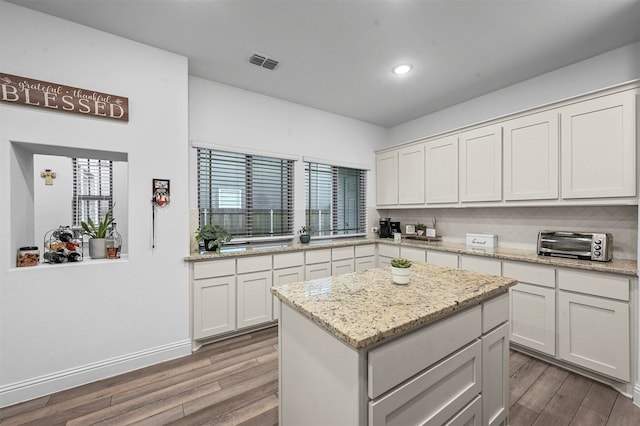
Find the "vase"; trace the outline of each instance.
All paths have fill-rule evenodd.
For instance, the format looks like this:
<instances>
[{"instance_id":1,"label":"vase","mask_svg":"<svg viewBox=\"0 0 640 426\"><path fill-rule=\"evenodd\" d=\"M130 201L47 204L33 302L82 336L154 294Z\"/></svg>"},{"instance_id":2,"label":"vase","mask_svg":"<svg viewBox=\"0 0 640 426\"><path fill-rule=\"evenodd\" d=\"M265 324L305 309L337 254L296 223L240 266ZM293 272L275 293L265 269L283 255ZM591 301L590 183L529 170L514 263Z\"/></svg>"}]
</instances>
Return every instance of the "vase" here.
<instances>
[{"instance_id":1,"label":"vase","mask_svg":"<svg viewBox=\"0 0 640 426\"><path fill-rule=\"evenodd\" d=\"M215 244L211 244L209 243L215 241L215 239L204 239L204 249L207 251L213 252L217 252L218 246Z\"/></svg>"},{"instance_id":2,"label":"vase","mask_svg":"<svg viewBox=\"0 0 640 426\"><path fill-rule=\"evenodd\" d=\"M392 279L395 284L405 285L409 283L410 273L410 268L400 268L391 266L392 275Z\"/></svg>"},{"instance_id":3,"label":"vase","mask_svg":"<svg viewBox=\"0 0 640 426\"><path fill-rule=\"evenodd\" d=\"M93 259L99 259L107 257L106 242L106 238L90 238L89 241L89 256Z\"/></svg>"},{"instance_id":4,"label":"vase","mask_svg":"<svg viewBox=\"0 0 640 426\"><path fill-rule=\"evenodd\" d=\"M308 234L302 234L299 236L300 242L305 244L310 242L310 235Z\"/></svg>"}]
</instances>

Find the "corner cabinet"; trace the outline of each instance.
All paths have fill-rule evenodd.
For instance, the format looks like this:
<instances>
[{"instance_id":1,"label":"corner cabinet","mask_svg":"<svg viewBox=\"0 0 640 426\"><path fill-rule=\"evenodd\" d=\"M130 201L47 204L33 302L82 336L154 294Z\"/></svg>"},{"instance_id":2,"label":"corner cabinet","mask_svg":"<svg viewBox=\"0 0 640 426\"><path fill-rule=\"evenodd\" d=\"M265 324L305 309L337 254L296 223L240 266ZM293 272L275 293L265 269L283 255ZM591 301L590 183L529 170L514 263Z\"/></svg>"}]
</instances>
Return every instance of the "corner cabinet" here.
<instances>
[{"instance_id":1,"label":"corner cabinet","mask_svg":"<svg viewBox=\"0 0 640 426\"><path fill-rule=\"evenodd\" d=\"M398 150L382 153L376 155L376 200L378 205L398 205Z\"/></svg>"},{"instance_id":2,"label":"corner cabinet","mask_svg":"<svg viewBox=\"0 0 640 426\"><path fill-rule=\"evenodd\" d=\"M459 150L460 202L474 202L501 201L502 197L502 129L500 125L492 125L471 130L460 134Z\"/></svg>"},{"instance_id":3,"label":"corner cabinet","mask_svg":"<svg viewBox=\"0 0 640 426\"><path fill-rule=\"evenodd\" d=\"M562 148L562 196L569 199L590 198L635 197L636 190L636 90L632 90L592 99L561 108Z\"/></svg>"}]
</instances>

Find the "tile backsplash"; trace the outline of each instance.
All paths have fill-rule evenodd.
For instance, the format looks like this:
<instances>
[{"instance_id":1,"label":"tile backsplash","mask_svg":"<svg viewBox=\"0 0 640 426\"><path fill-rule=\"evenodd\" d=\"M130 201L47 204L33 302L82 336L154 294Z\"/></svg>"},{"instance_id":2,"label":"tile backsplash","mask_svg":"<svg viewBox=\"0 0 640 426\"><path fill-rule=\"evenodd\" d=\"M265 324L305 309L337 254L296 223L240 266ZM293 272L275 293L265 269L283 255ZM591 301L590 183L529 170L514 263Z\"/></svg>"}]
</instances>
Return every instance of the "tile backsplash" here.
<instances>
[{"instance_id":1,"label":"tile backsplash","mask_svg":"<svg viewBox=\"0 0 640 426\"><path fill-rule=\"evenodd\" d=\"M609 232L613 235L614 247L614 258L627 259L637 259L637 246L638 210L637 206L575 206L573 207L521 207L434 209L399 209L377 210L378 216L390 217L395 221L400 221L402 226L420 222L429 225L434 217L437 219L437 234L442 235L444 242L465 243L465 233L485 233L498 235L498 247L504 247L535 250L538 231L543 229L577 231ZM374 222L378 219L372 216L369 222Z\"/></svg>"}]
</instances>

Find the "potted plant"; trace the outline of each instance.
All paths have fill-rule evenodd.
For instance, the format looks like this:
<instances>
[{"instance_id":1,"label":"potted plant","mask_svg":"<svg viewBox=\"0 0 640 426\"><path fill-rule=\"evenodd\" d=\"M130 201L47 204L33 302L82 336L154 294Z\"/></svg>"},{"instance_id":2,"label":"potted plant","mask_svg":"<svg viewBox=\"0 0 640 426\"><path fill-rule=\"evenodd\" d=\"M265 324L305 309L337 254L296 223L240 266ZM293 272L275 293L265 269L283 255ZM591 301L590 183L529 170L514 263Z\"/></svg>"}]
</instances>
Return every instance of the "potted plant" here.
<instances>
[{"instance_id":1,"label":"potted plant","mask_svg":"<svg viewBox=\"0 0 640 426\"><path fill-rule=\"evenodd\" d=\"M95 259L100 258L107 258L106 241L107 232L114 219L111 214L111 211L107 211L103 219L96 224L89 216L87 222L81 221L82 233L89 236L89 253L90 257Z\"/></svg>"},{"instance_id":2,"label":"potted plant","mask_svg":"<svg viewBox=\"0 0 640 426\"><path fill-rule=\"evenodd\" d=\"M415 229L417 233L418 236L423 236L426 231L427 227L425 224L419 223L415 225Z\"/></svg>"},{"instance_id":3,"label":"potted plant","mask_svg":"<svg viewBox=\"0 0 640 426\"><path fill-rule=\"evenodd\" d=\"M392 279L394 283L399 284L408 284L410 272L410 268L412 264L409 260L402 258L395 258L391 260Z\"/></svg>"},{"instance_id":4,"label":"potted plant","mask_svg":"<svg viewBox=\"0 0 640 426\"><path fill-rule=\"evenodd\" d=\"M196 230L195 235L196 239L204 241L205 250L210 251L215 251L219 253L224 243L231 241L232 237L226 229L219 225L204 225Z\"/></svg>"},{"instance_id":5,"label":"potted plant","mask_svg":"<svg viewBox=\"0 0 640 426\"><path fill-rule=\"evenodd\" d=\"M298 231L299 237L301 243L309 243L310 241L310 229L303 225Z\"/></svg>"}]
</instances>

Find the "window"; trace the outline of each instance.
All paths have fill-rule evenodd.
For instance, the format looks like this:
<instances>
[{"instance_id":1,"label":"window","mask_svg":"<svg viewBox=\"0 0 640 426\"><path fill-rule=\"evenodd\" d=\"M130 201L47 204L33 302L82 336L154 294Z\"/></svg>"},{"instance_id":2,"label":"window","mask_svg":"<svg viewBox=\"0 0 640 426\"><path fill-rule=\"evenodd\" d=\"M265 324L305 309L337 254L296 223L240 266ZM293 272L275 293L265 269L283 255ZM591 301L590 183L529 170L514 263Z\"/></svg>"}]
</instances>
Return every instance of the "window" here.
<instances>
[{"instance_id":1,"label":"window","mask_svg":"<svg viewBox=\"0 0 640 426\"><path fill-rule=\"evenodd\" d=\"M113 162L109 160L101 160L85 158L72 158L73 172L73 180L72 221L74 226L79 226L82 221L86 222L89 217L95 222L100 221L108 211L112 211L113 207Z\"/></svg>"},{"instance_id":2,"label":"window","mask_svg":"<svg viewBox=\"0 0 640 426\"><path fill-rule=\"evenodd\" d=\"M198 205L200 226L207 224L218 224L228 230L232 236L241 238L254 237L284 236L293 234L293 182L294 164L293 160L227 152L202 148L197 149L198 178Z\"/></svg>"},{"instance_id":3,"label":"window","mask_svg":"<svg viewBox=\"0 0 640 426\"><path fill-rule=\"evenodd\" d=\"M323 236L366 233L366 170L355 169L310 162L305 162L305 202L306 226L310 228L313 235Z\"/></svg>"}]
</instances>

